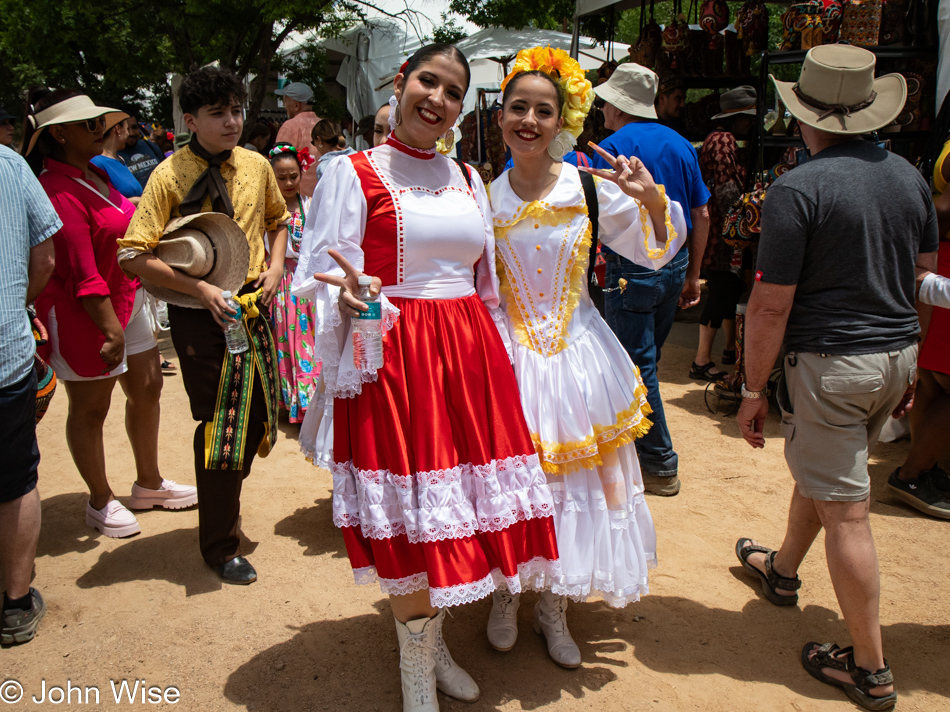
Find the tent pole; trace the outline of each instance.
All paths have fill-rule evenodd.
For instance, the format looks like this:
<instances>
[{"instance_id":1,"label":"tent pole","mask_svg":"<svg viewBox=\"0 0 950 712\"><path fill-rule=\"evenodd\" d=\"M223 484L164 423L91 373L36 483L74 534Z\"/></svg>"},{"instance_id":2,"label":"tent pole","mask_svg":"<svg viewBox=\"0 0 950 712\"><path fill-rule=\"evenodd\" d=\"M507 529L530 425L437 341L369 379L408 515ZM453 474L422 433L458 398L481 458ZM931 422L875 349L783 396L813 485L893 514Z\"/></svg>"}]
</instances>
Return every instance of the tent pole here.
<instances>
[{"instance_id":1,"label":"tent pole","mask_svg":"<svg viewBox=\"0 0 950 712\"><path fill-rule=\"evenodd\" d=\"M577 59L579 52L579 18L577 4L581 0L577 0L573 22L573 26L570 49L569 53L572 58Z\"/></svg>"}]
</instances>

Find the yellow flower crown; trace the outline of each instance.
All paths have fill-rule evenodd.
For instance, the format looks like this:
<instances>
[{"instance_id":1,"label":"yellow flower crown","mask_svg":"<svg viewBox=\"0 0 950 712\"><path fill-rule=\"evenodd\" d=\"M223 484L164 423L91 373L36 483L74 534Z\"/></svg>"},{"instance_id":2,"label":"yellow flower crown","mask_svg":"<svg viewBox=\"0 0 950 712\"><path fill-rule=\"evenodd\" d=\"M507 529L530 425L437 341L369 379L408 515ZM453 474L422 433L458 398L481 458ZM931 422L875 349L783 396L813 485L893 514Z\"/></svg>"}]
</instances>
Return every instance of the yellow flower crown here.
<instances>
[{"instance_id":1,"label":"yellow flower crown","mask_svg":"<svg viewBox=\"0 0 950 712\"><path fill-rule=\"evenodd\" d=\"M562 112L563 124L562 130L568 132L576 139L582 133L584 122L593 102L594 95L591 83L587 79L578 62L563 50L540 46L529 49L524 49L518 52L514 66L501 85L502 92L511 79L517 74L528 71L540 71L552 77L560 86L566 99Z\"/></svg>"}]
</instances>

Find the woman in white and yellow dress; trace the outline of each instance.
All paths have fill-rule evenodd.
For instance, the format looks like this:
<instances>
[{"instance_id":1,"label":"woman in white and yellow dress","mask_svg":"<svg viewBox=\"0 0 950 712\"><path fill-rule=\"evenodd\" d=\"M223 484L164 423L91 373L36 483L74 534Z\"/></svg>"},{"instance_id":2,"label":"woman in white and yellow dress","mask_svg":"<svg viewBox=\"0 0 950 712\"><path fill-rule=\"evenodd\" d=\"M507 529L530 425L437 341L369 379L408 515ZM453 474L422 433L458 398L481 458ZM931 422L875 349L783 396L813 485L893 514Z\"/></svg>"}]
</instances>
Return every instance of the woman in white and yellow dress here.
<instances>
[{"instance_id":1,"label":"woman in white and yellow dress","mask_svg":"<svg viewBox=\"0 0 950 712\"><path fill-rule=\"evenodd\" d=\"M561 50L537 48L520 52L512 72L503 83L503 106L500 122L515 165L490 185L496 242L496 264L513 347L513 361L526 420L556 502L555 526L563 573L550 590L543 593L534 610L535 630L545 635L550 656L563 667L578 667L582 660L566 624L567 598L580 602L599 595L611 606L621 607L647 593L648 569L656 565L656 537L643 486L634 440L650 427L646 390L635 366L590 299L586 280L592 232L580 172L560 159L574 144L594 95L578 64ZM681 206L668 200L639 160L611 157L617 172L593 171L598 205L599 240L630 259L659 267L675 254L686 233ZM496 590L488 628L489 641L497 650L509 650L516 642L519 596Z\"/></svg>"}]
</instances>

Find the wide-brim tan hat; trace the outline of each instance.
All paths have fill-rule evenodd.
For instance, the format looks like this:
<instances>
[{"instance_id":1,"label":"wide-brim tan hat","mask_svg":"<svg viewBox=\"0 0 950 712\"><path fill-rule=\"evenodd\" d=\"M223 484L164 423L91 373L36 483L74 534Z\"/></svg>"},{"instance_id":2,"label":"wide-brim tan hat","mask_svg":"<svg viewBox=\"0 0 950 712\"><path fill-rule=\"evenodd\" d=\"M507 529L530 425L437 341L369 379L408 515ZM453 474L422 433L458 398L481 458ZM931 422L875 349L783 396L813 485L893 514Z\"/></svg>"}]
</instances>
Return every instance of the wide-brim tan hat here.
<instances>
[{"instance_id":1,"label":"wide-brim tan hat","mask_svg":"<svg viewBox=\"0 0 950 712\"><path fill-rule=\"evenodd\" d=\"M654 71L633 62L619 65L604 84L594 87L594 94L626 114L640 118L657 119L654 103L657 91L658 77Z\"/></svg>"},{"instance_id":2,"label":"wide-brim tan hat","mask_svg":"<svg viewBox=\"0 0 950 712\"><path fill-rule=\"evenodd\" d=\"M246 235L233 219L222 213L206 212L174 219L167 224L163 234L153 252L163 262L219 289L237 294L244 285L247 277L250 260L250 250ZM200 309L204 307L197 297L151 283L144 278L140 278L144 288L156 298L177 306Z\"/></svg>"},{"instance_id":3,"label":"wide-brim tan hat","mask_svg":"<svg viewBox=\"0 0 950 712\"><path fill-rule=\"evenodd\" d=\"M107 131L121 121L129 118L129 114L113 108L98 106L87 95L77 95L46 108L29 117L29 121L33 124L34 132L24 155L29 155L35 146L43 130L53 125L64 124L84 121L106 115L106 127Z\"/></svg>"},{"instance_id":4,"label":"wide-brim tan hat","mask_svg":"<svg viewBox=\"0 0 950 712\"><path fill-rule=\"evenodd\" d=\"M757 93L753 86L744 85L723 93L720 98L720 106L721 112L710 118L713 120L730 117L738 115L747 115L756 116L757 112Z\"/></svg>"},{"instance_id":5,"label":"wide-brim tan hat","mask_svg":"<svg viewBox=\"0 0 950 712\"><path fill-rule=\"evenodd\" d=\"M812 127L835 134L854 135L872 132L893 122L903 109L907 96L907 84L901 74L889 74L875 79L874 74L876 59L874 54L863 48L841 44L817 46L807 52L798 82L783 82L770 75L782 102L798 121Z\"/></svg>"}]
</instances>

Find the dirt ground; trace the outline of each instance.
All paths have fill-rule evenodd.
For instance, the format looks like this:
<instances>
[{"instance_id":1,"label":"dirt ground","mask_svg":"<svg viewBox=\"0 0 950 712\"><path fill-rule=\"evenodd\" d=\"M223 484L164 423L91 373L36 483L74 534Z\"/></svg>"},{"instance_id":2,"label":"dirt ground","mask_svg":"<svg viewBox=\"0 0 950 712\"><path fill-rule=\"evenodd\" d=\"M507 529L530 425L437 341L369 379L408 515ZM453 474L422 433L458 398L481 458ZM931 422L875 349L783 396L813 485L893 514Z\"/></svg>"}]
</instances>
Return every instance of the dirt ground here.
<instances>
[{"instance_id":1,"label":"dirt ground","mask_svg":"<svg viewBox=\"0 0 950 712\"><path fill-rule=\"evenodd\" d=\"M295 427L282 425L281 440L270 457L257 461L243 492L243 549L258 570L260 581L248 587L225 586L202 562L197 547L197 511L140 513L141 534L128 540L107 539L84 525L85 490L64 443L65 391L58 392L39 430L43 519L35 579L50 608L34 642L0 651L0 680L18 680L26 695L7 709L104 709L133 706L126 697L117 705L111 686L140 681L134 706L153 709L216 710L401 710L398 659L389 605L377 586L354 586L340 533L331 525L330 474L307 463L297 449ZM811 679L799 665L800 648L809 640L848 643L819 540L800 572L804 582L800 606L781 610L767 602L738 564L732 549L738 536L753 536L772 546L780 544L792 483L784 462L776 417L767 424L768 446L755 452L742 441L734 418L707 412L701 387L686 378L695 326L679 324L659 366L667 415L680 458L681 494L673 498L648 498L659 537L659 567L651 574L649 597L618 612L597 601L571 607L570 623L585 663L572 672L553 665L529 621L536 594L526 594L520 613L521 637L511 653L491 650L483 632L490 605L487 600L455 610L445 629L454 656L481 685L481 700L470 705L439 696L442 711L521 710L709 710L794 712L855 709L842 693ZM872 466L872 521L881 562L883 636L900 694L899 710L950 710L950 582L946 554L950 523L927 518L888 500L882 487L907 450L905 442L878 446ZM179 376L168 376L162 397L161 464L165 477L193 484L193 425ZM106 431L109 478L120 500L128 496L134 477L132 455L123 428L123 397L117 387ZM35 704L45 687L98 687L101 702L74 692L66 702ZM152 703L141 699L143 687L177 688L181 701ZM16 692L0 683L0 695Z\"/></svg>"}]
</instances>

